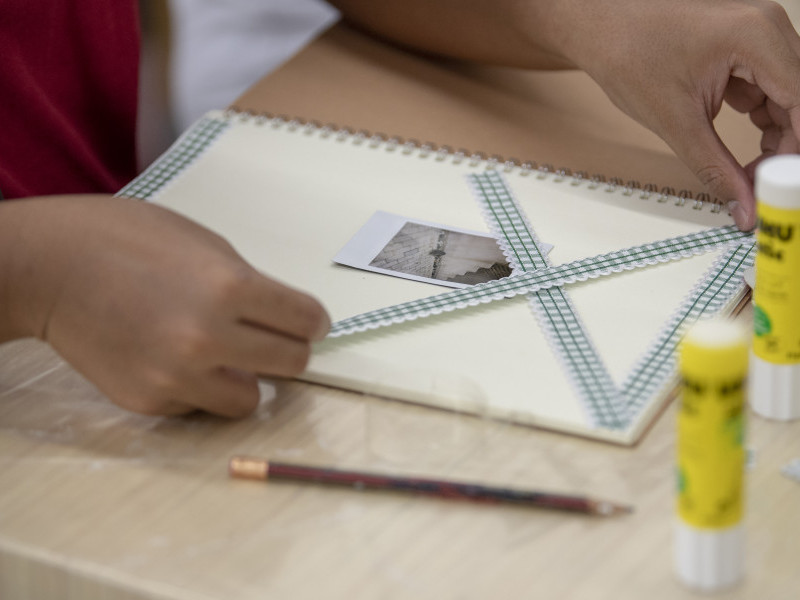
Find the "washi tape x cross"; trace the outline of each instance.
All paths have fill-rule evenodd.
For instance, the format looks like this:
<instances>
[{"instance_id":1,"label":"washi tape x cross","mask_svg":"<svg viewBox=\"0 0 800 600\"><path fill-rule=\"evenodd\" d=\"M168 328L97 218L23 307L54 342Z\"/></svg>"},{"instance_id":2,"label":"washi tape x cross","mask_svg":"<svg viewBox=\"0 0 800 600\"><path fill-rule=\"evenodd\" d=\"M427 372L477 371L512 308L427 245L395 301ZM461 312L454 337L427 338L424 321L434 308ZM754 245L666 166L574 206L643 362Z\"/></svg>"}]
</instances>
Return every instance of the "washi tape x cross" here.
<instances>
[{"instance_id":1,"label":"washi tape x cross","mask_svg":"<svg viewBox=\"0 0 800 600\"><path fill-rule=\"evenodd\" d=\"M513 270L510 277L375 310L333 323L329 337L336 337L392 325L523 294L528 295L533 313L564 368L575 392L594 425L614 429L624 429L632 422L647 400L675 371L674 355L677 345L686 329L698 319L718 312L740 290L743 271L754 263L755 250L752 235L738 231L734 226L715 228L620 250L555 266L551 265L534 231L501 175L495 171L468 175L469 182L487 220ZM655 340L620 386L616 386L563 287L573 283L721 249L726 249L695 287L673 316L668 319Z\"/></svg>"}]
</instances>

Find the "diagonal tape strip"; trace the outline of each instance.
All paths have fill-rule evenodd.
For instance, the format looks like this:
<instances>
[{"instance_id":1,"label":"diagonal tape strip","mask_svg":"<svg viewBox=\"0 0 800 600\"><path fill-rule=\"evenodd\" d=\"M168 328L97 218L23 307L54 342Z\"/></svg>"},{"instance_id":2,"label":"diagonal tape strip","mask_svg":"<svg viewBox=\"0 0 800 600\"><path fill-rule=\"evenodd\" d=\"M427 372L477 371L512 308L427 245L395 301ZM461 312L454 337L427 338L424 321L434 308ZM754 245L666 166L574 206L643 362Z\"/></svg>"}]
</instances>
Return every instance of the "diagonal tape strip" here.
<instances>
[{"instance_id":1,"label":"diagonal tape strip","mask_svg":"<svg viewBox=\"0 0 800 600\"><path fill-rule=\"evenodd\" d=\"M550 267L460 289L367 312L335 322L332 327L328 337L338 337L377 328L516 296L619 272L675 260L712 251L732 243L749 243L751 236L740 232L733 227L723 227L681 236Z\"/></svg>"},{"instance_id":2,"label":"diagonal tape strip","mask_svg":"<svg viewBox=\"0 0 800 600\"><path fill-rule=\"evenodd\" d=\"M538 293L530 296L532 308L555 353L559 358L584 408L594 423L611 428L627 426L644 407L647 399L670 382L675 370L674 356L678 342L688 326L706 315L715 314L733 298L740 288L743 272L753 262L754 248L752 237L731 227L701 232L705 242L715 245L731 237L739 239L742 244L734 246L720 257L661 331L656 341L640 361L620 390L615 386L603 362L595 349L565 291L558 289L559 295ZM548 260L533 229L500 175L492 172L469 178L485 216L512 266L522 270L537 269ZM649 245L650 259L656 262L685 246L688 256L697 250L685 245L686 238L675 238ZM602 256L588 259L596 268ZM647 250L637 249L640 257L647 257ZM619 253L612 253L616 261Z\"/></svg>"},{"instance_id":3,"label":"diagonal tape strip","mask_svg":"<svg viewBox=\"0 0 800 600\"><path fill-rule=\"evenodd\" d=\"M167 153L159 158L140 175L119 191L116 195L123 197L133 197L141 199L149 199L175 178L182 171L194 162L200 154L204 152L223 131L230 127L229 121L211 116L205 116L185 133Z\"/></svg>"},{"instance_id":4,"label":"diagonal tape strip","mask_svg":"<svg viewBox=\"0 0 800 600\"><path fill-rule=\"evenodd\" d=\"M740 288L744 271L753 265L756 252L755 244L750 239L741 244L733 246L723 253L683 302L677 312L667 321L654 342L623 382L622 390L631 413L635 415L643 409L647 399L674 376L676 364L675 360L676 350L679 343L689 326L703 317L717 313L732 300Z\"/></svg>"},{"instance_id":5,"label":"diagonal tape strip","mask_svg":"<svg viewBox=\"0 0 800 600\"><path fill-rule=\"evenodd\" d=\"M593 424L611 428L623 427L628 421L627 407L568 295L562 287L555 287L529 294L531 308L551 348L567 374L567 378ZM552 266L533 229L501 175L494 171L469 175L468 179L489 225L514 271L540 270Z\"/></svg>"}]
</instances>

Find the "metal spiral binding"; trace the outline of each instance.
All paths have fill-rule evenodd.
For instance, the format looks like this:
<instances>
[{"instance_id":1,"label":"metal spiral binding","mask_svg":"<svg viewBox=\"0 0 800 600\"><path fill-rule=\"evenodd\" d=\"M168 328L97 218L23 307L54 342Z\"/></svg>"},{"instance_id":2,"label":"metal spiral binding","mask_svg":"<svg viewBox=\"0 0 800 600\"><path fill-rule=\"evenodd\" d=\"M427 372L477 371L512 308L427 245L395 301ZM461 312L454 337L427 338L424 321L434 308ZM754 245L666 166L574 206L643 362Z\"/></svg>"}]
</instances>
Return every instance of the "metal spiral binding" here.
<instances>
[{"instance_id":1,"label":"metal spiral binding","mask_svg":"<svg viewBox=\"0 0 800 600\"><path fill-rule=\"evenodd\" d=\"M482 166L488 170L501 170L505 173L516 173L522 177L533 175L539 179L551 178L556 183L567 182L573 186L585 185L590 189L601 189L608 193L620 192L625 196L637 195L640 200L648 200L655 196L658 203L672 202L679 207L690 205L693 210L702 210L709 205L711 213L720 213L723 207L719 200L704 192L694 194L689 190L681 190L676 193L673 187L665 186L660 189L653 183L642 184L634 179L626 181L617 177L606 178L603 174L590 175L584 171L573 171L566 167L555 168L552 164L508 158L498 155L487 156L483 153L470 151L463 148L456 150L446 145L438 146L430 141L422 143L415 139L370 132L366 130L355 130L332 123L323 124L318 121L307 121L300 118L263 112L255 112L231 107L224 112L226 118L252 122L257 125L278 128L285 127L291 131L299 131L307 135L315 134L324 139L332 138L339 143L365 144L372 149L382 148L388 152L398 151L406 156L415 155L420 158L432 158L439 162L449 161L457 165L465 162L472 167Z\"/></svg>"}]
</instances>

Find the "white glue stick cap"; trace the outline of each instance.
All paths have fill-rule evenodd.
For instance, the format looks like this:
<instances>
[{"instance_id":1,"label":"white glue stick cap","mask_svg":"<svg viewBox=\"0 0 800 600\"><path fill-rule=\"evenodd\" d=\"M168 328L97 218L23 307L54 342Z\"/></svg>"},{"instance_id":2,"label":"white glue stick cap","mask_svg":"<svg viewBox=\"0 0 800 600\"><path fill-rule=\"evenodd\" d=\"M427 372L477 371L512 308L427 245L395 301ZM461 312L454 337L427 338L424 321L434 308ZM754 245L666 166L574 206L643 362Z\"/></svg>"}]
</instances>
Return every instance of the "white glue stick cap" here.
<instances>
[{"instance_id":1,"label":"white glue stick cap","mask_svg":"<svg viewBox=\"0 0 800 600\"><path fill-rule=\"evenodd\" d=\"M769 362L751 353L749 383L749 402L754 412L764 417L779 420L788 420L800 418L800 364L777 364ZM759 201L777 208L788 209L800 209L800 155L778 155L765 160L757 167L756 174L755 193Z\"/></svg>"},{"instance_id":2,"label":"white glue stick cap","mask_svg":"<svg viewBox=\"0 0 800 600\"><path fill-rule=\"evenodd\" d=\"M766 361L751 353L748 396L750 405L753 411L759 415L770 419L781 420L792 420L800 417L800 365L792 364L776 364Z\"/></svg>"},{"instance_id":3,"label":"white glue stick cap","mask_svg":"<svg viewBox=\"0 0 800 600\"><path fill-rule=\"evenodd\" d=\"M676 573L681 582L693 589L709 592L729 587L736 583L744 576L744 529L741 524L721 531L715 530L702 530L692 527L677 518L674 545Z\"/></svg>"},{"instance_id":4,"label":"white glue stick cap","mask_svg":"<svg viewBox=\"0 0 800 600\"><path fill-rule=\"evenodd\" d=\"M776 208L795 209L800 208L800 155L791 154L770 157L759 164L756 170L755 189L756 198Z\"/></svg>"}]
</instances>

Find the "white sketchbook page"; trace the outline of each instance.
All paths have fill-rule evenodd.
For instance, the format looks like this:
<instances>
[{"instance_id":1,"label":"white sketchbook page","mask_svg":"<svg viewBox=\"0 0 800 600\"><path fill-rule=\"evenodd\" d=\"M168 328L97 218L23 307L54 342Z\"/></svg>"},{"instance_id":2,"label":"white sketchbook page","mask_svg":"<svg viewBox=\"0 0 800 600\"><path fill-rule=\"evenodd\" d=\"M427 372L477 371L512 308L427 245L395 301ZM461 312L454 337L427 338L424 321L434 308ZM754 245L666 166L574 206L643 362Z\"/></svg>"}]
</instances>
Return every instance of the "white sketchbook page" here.
<instances>
[{"instance_id":1,"label":"white sketchbook page","mask_svg":"<svg viewBox=\"0 0 800 600\"><path fill-rule=\"evenodd\" d=\"M222 234L258 269L318 296L334 320L441 292L428 284L364 272L333 264L332 258L376 209L466 229L488 231L464 177L475 166L418 155L335 137L236 121L194 163L156 196L155 201L182 212ZM304 379L462 411L473 412L619 442L632 442L646 423L643 419L626 432L593 429L523 297L515 298L380 330L329 340L318 345ZM602 191L515 172L507 180L541 239L555 244L550 259L555 264L731 222L728 216L702 211ZM567 289L613 377L618 384L715 257L707 255L573 285Z\"/></svg>"}]
</instances>

